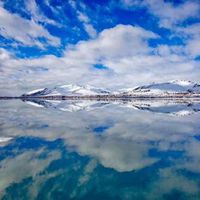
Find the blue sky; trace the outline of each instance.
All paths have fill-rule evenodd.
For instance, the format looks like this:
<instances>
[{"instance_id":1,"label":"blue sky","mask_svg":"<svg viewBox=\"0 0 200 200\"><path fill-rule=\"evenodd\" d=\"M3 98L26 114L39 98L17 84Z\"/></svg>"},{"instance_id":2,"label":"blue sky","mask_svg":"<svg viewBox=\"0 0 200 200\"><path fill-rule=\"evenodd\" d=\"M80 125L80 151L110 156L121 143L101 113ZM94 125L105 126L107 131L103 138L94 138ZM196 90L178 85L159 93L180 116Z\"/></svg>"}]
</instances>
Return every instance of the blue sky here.
<instances>
[{"instance_id":1,"label":"blue sky","mask_svg":"<svg viewBox=\"0 0 200 200\"><path fill-rule=\"evenodd\" d=\"M5 0L0 2L0 91L2 95L8 95L12 94L19 95L24 92L37 88L71 83L84 85L88 84L100 87L113 88L132 87L146 83L167 81L175 79L184 79L198 82L200 74L200 0L179 0L175 1L169 0L95 0L84 0L80 1L66 0Z\"/></svg>"}]
</instances>

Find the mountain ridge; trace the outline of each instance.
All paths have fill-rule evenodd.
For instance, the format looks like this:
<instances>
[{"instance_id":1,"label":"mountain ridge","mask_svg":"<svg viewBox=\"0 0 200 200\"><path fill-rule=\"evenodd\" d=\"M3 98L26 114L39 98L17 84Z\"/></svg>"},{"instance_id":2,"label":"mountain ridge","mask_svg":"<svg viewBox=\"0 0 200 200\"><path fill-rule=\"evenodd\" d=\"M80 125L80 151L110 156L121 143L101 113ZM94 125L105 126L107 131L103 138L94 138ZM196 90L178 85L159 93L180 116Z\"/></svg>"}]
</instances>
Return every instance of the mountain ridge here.
<instances>
[{"instance_id":1,"label":"mountain ridge","mask_svg":"<svg viewBox=\"0 0 200 200\"><path fill-rule=\"evenodd\" d=\"M98 88L88 85L84 86L73 84L56 86L51 88L43 88L34 90L29 92L22 95L22 97L50 97L48 96L55 97L63 96L70 97L75 97L73 96L82 97L86 97L84 96L93 97L97 96L100 97L104 97L108 96L113 97L151 97L174 96L192 96L196 95L200 96L200 84L189 81L181 80L174 80L172 81L160 83L154 83L146 85L139 86L131 88L127 88L114 91L111 91L107 89Z\"/></svg>"}]
</instances>

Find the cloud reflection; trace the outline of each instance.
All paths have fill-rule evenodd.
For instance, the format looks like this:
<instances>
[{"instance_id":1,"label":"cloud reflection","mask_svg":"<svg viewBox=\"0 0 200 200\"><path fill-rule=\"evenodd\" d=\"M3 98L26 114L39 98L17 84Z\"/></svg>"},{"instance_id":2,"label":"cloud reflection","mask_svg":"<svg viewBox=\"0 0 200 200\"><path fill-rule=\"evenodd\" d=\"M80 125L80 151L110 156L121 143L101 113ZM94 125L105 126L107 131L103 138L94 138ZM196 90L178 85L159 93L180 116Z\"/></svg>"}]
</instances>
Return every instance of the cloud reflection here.
<instances>
[{"instance_id":1,"label":"cloud reflection","mask_svg":"<svg viewBox=\"0 0 200 200\"><path fill-rule=\"evenodd\" d=\"M8 137L17 138L24 137L39 138L45 141L52 141L61 140L64 146L58 146L53 149L46 149L42 147L36 151L34 149L26 151L22 149L20 154L13 157L6 157L0 161L1 166L0 170L1 180L1 191L3 191L13 182L19 182L28 177L34 177L38 174L43 173L53 161L59 159L62 153L62 160L66 159L63 155L63 147L68 151L70 155L75 153L78 158L75 166L66 165L66 169L82 170L77 174L75 188L69 193L72 195L85 195L89 186L94 178L94 173L98 176L103 176L107 170L111 170L113 177L124 176L128 172L132 178L137 175L137 178L144 176L145 182L148 186L148 193L153 200L156 194L162 197L164 193L169 193L174 189L182 191L188 195L199 193L197 180L188 177L187 173L200 175L200 168L198 167L200 162L199 148L200 144L199 139L199 114L179 117L151 112L144 112L119 106L112 104L93 110L87 111L83 110L78 112L64 112L56 110L36 108L19 101L6 102L1 103L0 121L1 137ZM103 134L96 134L94 130L99 127L105 127ZM2 149L15 143L14 139L10 144L5 144ZM16 174L16 166L19 170L23 168L23 172ZM148 177L150 172L153 179L148 183ZM63 168L61 168L56 175L64 173ZM43 150L47 156L40 158L39 155L43 155ZM91 163L83 161L84 158L91 160ZM40 186L35 183L36 191ZM132 183L132 188L134 191L134 184ZM117 195L125 194L121 191L122 193Z\"/></svg>"}]
</instances>

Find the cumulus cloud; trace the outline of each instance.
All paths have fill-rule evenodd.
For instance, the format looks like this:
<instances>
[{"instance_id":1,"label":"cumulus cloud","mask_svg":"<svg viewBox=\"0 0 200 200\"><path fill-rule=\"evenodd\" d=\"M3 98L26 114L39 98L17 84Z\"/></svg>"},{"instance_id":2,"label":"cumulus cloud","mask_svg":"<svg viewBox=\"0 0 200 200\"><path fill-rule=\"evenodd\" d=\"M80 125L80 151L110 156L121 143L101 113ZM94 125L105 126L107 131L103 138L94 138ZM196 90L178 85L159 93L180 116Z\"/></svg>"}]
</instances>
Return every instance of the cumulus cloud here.
<instances>
[{"instance_id":1,"label":"cumulus cloud","mask_svg":"<svg viewBox=\"0 0 200 200\"><path fill-rule=\"evenodd\" d=\"M69 5L84 28L90 37L90 40L81 40L74 44L66 44L60 57L53 55L38 56L34 58L19 58L9 51L1 48L0 53L0 68L1 74L0 85L1 95L17 95L39 87L46 87L68 83L89 84L99 87L117 88L130 87L146 83L158 81L167 81L173 79L187 79L197 81L199 80L198 75L200 71L198 57L200 53L199 45L199 24L197 23L181 27L180 24L191 17L196 16L199 8L198 3L189 1L178 5L163 1L155 2L154 0L134 1L120 1L129 9L132 7L137 8L137 6L146 6L150 12L159 18L158 25L166 27L173 28L173 33L168 37L180 37L183 43L178 45L158 42L163 40L162 36L154 32L138 26L118 24L110 28L105 29L98 33L92 25L92 19L89 18L86 7L79 5L73 1L69 1ZM47 18L35 1L31 1L31 3L27 3L25 8L29 10L31 16L31 20L23 18L17 14L12 13L0 6L0 34L6 38L12 40L13 45L36 46L40 48L44 48L50 45L59 47L60 39L50 34L41 24L58 24L55 21ZM49 1L45 1L45 5L50 9L54 9L63 10L58 6L54 8ZM104 66L104 70L93 67L97 64ZM154 41L157 45L152 46L150 41ZM57 12L52 10L53 13Z\"/></svg>"},{"instance_id":2,"label":"cumulus cloud","mask_svg":"<svg viewBox=\"0 0 200 200\"><path fill-rule=\"evenodd\" d=\"M16 14L11 13L2 7L0 7L0 22L1 20L0 27L0 34L4 37L8 39L13 40L19 44L21 45L30 46L38 46L39 48L43 48L47 45L58 46L60 43L60 39L56 37L51 35L48 31L34 21L23 18ZM41 40L45 40L42 43Z\"/></svg>"},{"instance_id":3,"label":"cumulus cloud","mask_svg":"<svg viewBox=\"0 0 200 200\"><path fill-rule=\"evenodd\" d=\"M103 30L95 39L91 39L87 41L81 41L74 45L68 46L61 57L57 57L53 55L49 55L31 59L19 59L2 48L1 53L1 62L0 66L1 74L0 86L2 94L19 95L23 93L36 88L47 87L55 85L70 83L89 84L100 87L116 88L125 87L130 87L154 81L160 81L183 78L198 81L198 72L199 74L198 62L183 53L184 46L175 46L161 45L153 48L149 44L149 39L159 39L158 35L152 32L136 26L126 25L118 25L112 28ZM106 67L106 70L100 70L93 67L96 64L101 64ZM17 88L13 91L13 85Z\"/></svg>"},{"instance_id":4,"label":"cumulus cloud","mask_svg":"<svg viewBox=\"0 0 200 200\"><path fill-rule=\"evenodd\" d=\"M139 55L148 54L151 50L147 43L147 39L159 37L152 32L145 30L141 28L128 25L117 25L118 26L102 31L99 35L97 39L88 41L84 41L79 43L67 51L66 52L66 56L69 58L80 58L86 62L94 64L96 62L103 60L107 60L127 57L131 57L135 55Z\"/></svg>"}]
</instances>

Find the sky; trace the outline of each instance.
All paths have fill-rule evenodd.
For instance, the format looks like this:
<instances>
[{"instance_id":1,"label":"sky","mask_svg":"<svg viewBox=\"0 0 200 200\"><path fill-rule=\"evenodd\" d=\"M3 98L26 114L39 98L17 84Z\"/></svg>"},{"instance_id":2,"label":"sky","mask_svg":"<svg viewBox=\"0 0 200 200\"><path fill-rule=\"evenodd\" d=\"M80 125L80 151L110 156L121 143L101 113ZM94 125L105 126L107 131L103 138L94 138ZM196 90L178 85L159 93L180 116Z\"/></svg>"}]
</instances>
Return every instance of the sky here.
<instances>
[{"instance_id":1,"label":"sky","mask_svg":"<svg viewBox=\"0 0 200 200\"><path fill-rule=\"evenodd\" d=\"M163 82L178 79L189 80L195 82L199 82L200 72L200 0L81 0L0 0L0 96L10 95L15 96L38 88L51 87L64 84L69 84L90 85L113 90L123 88L128 88L150 83L155 82Z\"/></svg>"}]
</instances>

